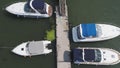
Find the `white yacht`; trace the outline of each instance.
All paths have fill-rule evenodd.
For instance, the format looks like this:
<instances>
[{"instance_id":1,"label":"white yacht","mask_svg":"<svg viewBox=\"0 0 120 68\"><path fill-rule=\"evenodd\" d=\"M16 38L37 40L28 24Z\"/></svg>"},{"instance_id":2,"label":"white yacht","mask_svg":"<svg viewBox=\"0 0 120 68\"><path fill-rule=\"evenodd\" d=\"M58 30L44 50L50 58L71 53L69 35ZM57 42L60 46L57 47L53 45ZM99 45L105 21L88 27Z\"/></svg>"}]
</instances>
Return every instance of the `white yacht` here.
<instances>
[{"instance_id":1,"label":"white yacht","mask_svg":"<svg viewBox=\"0 0 120 68\"><path fill-rule=\"evenodd\" d=\"M120 61L120 53L117 51L112 49L106 48L94 48L84 47L80 47L75 49L72 51L73 62L76 64L83 64L98 65L114 65L119 63Z\"/></svg>"},{"instance_id":2,"label":"white yacht","mask_svg":"<svg viewBox=\"0 0 120 68\"><path fill-rule=\"evenodd\" d=\"M77 26L72 28L72 33L73 41L76 42L92 42L106 40L111 39L120 35L120 28L112 25L104 24L94 24L90 23L92 24L81 24Z\"/></svg>"},{"instance_id":3,"label":"white yacht","mask_svg":"<svg viewBox=\"0 0 120 68\"><path fill-rule=\"evenodd\" d=\"M6 11L7 11L12 14L19 16L29 17L34 18L47 18L51 16L52 16L53 11L52 6L51 6L45 2L43 1L45 0L29 0L26 2L18 2L8 6L7 8L6 6Z\"/></svg>"},{"instance_id":4,"label":"white yacht","mask_svg":"<svg viewBox=\"0 0 120 68\"><path fill-rule=\"evenodd\" d=\"M13 53L23 56L32 56L44 54L48 54L48 53L52 52L52 49L48 49L47 47L49 43L50 45L51 41L43 40L45 41L30 41L32 42L28 41L30 42L25 42L19 45L12 50Z\"/></svg>"}]
</instances>

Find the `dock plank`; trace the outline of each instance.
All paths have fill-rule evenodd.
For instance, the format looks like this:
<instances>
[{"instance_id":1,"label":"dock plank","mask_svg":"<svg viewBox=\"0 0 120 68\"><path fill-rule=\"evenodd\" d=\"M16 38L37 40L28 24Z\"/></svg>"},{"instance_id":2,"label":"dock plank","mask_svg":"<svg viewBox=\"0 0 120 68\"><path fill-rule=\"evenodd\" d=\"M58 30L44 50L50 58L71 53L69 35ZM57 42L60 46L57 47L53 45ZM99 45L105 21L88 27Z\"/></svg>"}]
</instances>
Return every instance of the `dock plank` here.
<instances>
[{"instance_id":1,"label":"dock plank","mask_svg":"<svg viewBox=\"0 0 120 68\"><path fill-rule=\"evenodd\" d=\"M60 6L59 4L60 10L59 8L60 12L58 11L56 9L56 44L57 58L57 68L71 68L71 63L70 52L70 48L69 33L69 27L68 18L67 9L66 0L59 0ZM60 13L60 16L59 14Z\"/></svg>"}]
</instances>

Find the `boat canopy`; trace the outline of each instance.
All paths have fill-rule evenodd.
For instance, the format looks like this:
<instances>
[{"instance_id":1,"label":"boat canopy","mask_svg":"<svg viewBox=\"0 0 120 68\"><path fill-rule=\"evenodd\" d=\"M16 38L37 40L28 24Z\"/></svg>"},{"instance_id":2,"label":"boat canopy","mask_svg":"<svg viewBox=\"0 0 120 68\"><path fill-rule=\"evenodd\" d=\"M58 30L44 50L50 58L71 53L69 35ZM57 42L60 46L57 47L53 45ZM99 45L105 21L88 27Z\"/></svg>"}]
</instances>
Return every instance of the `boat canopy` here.
<instances>
[{"instance_id":1,"label":"boat canopy","mask_svg":"<svg viewBox=\"0 0 120 68\"><path fill-rule=\"evenodd\" d=\"M29 42L28 46L26 47L28 47L28 51L31 55L42 54L43 54L45 47L45 46L42 41L37 42L33 41L34 42Z\"/></svg>"},{"instance_id":2,"label":"boat canopy","mask_svg":"<svg viewBox=\"0 0 120 68\"><path fill-rule=\"evenodd\" d=\"M26 4L27 8L31 9L36 12L38 12L42 14L46 14L47 13L46 10L46 5L44 1L45 0L28 0Z\"/></svg>"},{"instance_id":3,"label":"boat canopy","mask_svg":"<svg viewBox=\"0 0 120 68\"><path fill-rule=\"evenodd\" d=\"M32 1L32 6L37 10L43 10L45 6L45 4L44 0L32 0L34 1L30 0Z\"/></svg>"},{"instance_id":4,"label":"boat canopy","mask_svg":"<svg viewBox=\"0 0 120 68\"><path fill-rule=\"evenodd\" d=\"M83 50L81 49L74 49L73 52L73 61L76 62L74 61L84 62L82 52L83 54Z\"/></svg>"},{"instance_id":5,"label":"boat canopy","mask_svg":"<svg viewBox=\"0 0 120 68\"><path fill-rule=\"evenodd\" d=\"M96 35L96 28L95 24L81 24L82 32L83 37L91 37L89 36L95 37Z\"/></svg>"},{"instance_id":6,"label":"boat canopy","mask_svg":"<svg viewBox=\"0 0 120 68\"><path fill-rule=\"evenodd\" d=\"M95 50L93 49L74 49L73 52L73 61L76 62L87 62L85 61L90 62L99 62L101 59L99 59L99 57L96 52L95 53L96 49ZM100 57L101 58L101 55Z\"/></svg>"},{"instance_id":7,"label":"boat canopy","mask_svg":"<svg viewBox=\"0 0 120 68\"><path fill-rule=\"evenodd\" d=\"M95 60L95 50L91 49L84 49L84 57L85 61L91 62Z\"/></svg>"}]
</instances>

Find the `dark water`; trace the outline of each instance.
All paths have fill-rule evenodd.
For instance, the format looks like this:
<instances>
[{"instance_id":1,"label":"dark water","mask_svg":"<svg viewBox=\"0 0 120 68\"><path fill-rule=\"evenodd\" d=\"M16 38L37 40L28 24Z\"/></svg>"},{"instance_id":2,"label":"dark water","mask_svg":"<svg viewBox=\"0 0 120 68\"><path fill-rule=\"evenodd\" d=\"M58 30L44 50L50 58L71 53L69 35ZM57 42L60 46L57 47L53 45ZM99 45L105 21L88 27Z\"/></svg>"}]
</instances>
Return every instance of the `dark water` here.
<instances>
[{"instance_id":1,"label":"dark water","mask_svg":"<svg viewBox=\"0 0 120 68\"><path fill-rule=\"evenodd\" d=\"M120 3L119 5L120 1L120 0L67 0L69 13L69 21L71 24L70 28L71 27L75 26L81 23L103 23L110 24L120 27ZM72 48L81 47L103 47L112 48L120 52L120 36L118 37L117 37L113 39L105 41L92 43L75 43L71 42L71 50ZM111 66L100 66L84 65L76 65L72 64L72 68L120 68L120 62L119 64Z\"/></svg>"}]
</instances>

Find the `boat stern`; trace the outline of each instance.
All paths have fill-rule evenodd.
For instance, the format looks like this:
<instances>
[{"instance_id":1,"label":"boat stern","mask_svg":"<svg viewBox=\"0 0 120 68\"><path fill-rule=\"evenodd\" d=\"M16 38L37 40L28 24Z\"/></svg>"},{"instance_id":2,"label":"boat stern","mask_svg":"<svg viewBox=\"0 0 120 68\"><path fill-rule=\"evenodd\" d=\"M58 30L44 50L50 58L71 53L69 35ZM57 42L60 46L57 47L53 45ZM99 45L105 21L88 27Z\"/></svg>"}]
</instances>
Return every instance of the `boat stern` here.
<instances>
[{"instance_id":1,"label":"boat stern","mask_svg":"<svg viewBox=\"0 0 120 68\"><path fill-rule=\"evenodd\" d=\"M47 47L50 43L51 45L51 41L49 41L45 40L44 42L43 40L44 48L44 53L47 54L52 52L52 49L48 49Z\"/></svg>"},{"instance_id":2,"label":"boat stern","mask_svg":"<svg viewBox=\"0 0 120 68\"><path fill-rule=\"evenodd\" d=\"M49 17L52 16L53 10L52 6L47 4L46 2L47 10L46 8L47 11L47 15L48 13Z\"/></svg>"}]
</instances>

